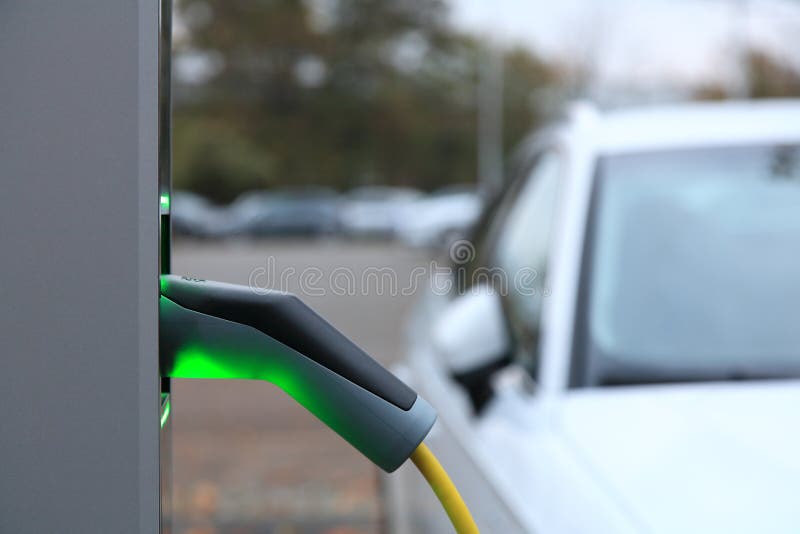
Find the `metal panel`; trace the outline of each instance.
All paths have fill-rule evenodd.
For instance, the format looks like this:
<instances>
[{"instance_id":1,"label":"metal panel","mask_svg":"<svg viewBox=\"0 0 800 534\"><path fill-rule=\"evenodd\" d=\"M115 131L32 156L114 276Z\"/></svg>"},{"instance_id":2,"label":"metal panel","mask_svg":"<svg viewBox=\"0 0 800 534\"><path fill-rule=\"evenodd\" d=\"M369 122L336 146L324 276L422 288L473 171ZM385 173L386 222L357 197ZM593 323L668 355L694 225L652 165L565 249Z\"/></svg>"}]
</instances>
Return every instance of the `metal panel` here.
<instances>
[{"instance_id":1,"label":"metal panel","mask_svg":"<svg viewBox=\"0 0 800 534\"><path fill-rule=\"evenodd\" d=\"M158 1L119 0L54 2L37 0L2 0L0 8L0 328L0 533L157 533L159 520L157 325L158 223Z\"/></svg>"}]
</instances>

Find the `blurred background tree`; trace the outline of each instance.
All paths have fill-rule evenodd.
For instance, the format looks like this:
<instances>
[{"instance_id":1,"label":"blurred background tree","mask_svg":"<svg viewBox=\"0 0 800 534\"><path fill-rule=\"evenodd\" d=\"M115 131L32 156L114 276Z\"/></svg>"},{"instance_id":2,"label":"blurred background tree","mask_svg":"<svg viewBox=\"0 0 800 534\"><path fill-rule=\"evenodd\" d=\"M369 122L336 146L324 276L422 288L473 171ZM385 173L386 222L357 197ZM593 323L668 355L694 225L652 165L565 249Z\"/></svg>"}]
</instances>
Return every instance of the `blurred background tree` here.
<instances>
[{"instance_id":1,"label":"blurred background tree","mask_svg":"<svg viewBox=\"0 0 800 534\"><path fill-rule=\"evenodd\" d=\"M749 51L747 57L749 76L749 96L753 98L787 98L800 96L800 73L784 63L778 61L763 50L754 49Z\"/></svg>"},{"instance_id":2,"label":"blurred background tree","mask_svg":"<svg viewBox=\"0 0 800 534\"><path fill-rule=\"evenodd\" d=\"M756 99L765 98L795 98L800 97L800 71L772 56L766 51L756 48L752 48L745 51L743 62L746 78L743 96ZM721 100L733 98L740 96L728 86L720 83L703 84L696 90L694 96L700 100Z\"/></svg>"},{"instance_id":3,"label":"blurred background tree","mask_svg":"<svg viewBox=\"0 0 800 534\"><path fill-rule=\"evenodd\" d=\"M451 184L475 184L478 174L478 116L480 76L486 73L487 58L502 60L502 99L488 99L502 103L502 141L505 154L528 132L559 110L565 99L577 97L614 105L667 100L784 97L800 95L800 78L797 67L752 44L733 47L723 38L724 49L716 59L710 53L707 77L689 82L666 75L654 93L653 82L632 67L629 79L601 82L608 72L601 64L619 18L581 10L582 47L567 54L539 56L530 43L458 29L452 21L452 3L447 0L177 0L177 19L182 29L175 38L174 123L174 181L177 188L195 191L218 203L228 202L246 190L316 185L345 190L355 186L382 184L432 190Z\"/></svg>"},{"instance_id":4,"label":"blurred background tree","mask_svg":"<svg viewBox=\"0 0 800 534\"><path fill-rule=\"evenodd\" d=\"M194 190L217 202L227 202L245 190L271 187L321 185L341 190L360 185L383 184L415 187L428 190L455 183L476 183L477 80L482 53L480 40L453 28L447 21L447 4L442 0L179 0L178 13L187 30L184 37L176 40L176 60L195 65L193 77L175 80L174 141L174 180L177 188ZM507 150L538 122L545 113L532 95L557 82L560 71L522 47L505 52L506 74L503 87L503 138Z\"/></svg>"}]
</instances>

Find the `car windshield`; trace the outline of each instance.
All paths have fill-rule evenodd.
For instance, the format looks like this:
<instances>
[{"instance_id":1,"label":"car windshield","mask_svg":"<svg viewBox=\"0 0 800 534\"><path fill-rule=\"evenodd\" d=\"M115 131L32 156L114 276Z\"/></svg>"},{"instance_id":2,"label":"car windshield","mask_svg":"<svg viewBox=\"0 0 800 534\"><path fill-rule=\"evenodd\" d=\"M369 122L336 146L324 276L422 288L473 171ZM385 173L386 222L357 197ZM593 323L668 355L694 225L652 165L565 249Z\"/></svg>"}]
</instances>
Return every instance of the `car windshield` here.
<instances>
[{"instance_id":1,"label":"car windshield","mask_svg":"<svg viewBox=\"0 0 800 534\"><path fill-rule=\"evenodd\" d=\"M602 385L701 380L719 380L800 376L800 145L774 146L699 149L609 156L599 161L589 222L578 317L573 385Z\"/></svg>"}]
</instances>

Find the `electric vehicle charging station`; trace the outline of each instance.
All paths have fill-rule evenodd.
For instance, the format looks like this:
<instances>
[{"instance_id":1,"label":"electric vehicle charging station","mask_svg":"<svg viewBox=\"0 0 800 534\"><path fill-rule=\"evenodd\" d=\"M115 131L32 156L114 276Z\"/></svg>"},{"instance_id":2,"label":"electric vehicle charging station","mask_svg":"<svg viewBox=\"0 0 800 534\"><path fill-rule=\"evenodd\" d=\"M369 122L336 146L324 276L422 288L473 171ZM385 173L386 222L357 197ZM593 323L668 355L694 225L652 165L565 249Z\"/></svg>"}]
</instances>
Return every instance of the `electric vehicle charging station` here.
<instances>
[{"instance_id":1,"label":"electric vehicle charging station","mask_svg":"<svg viewBox=\"0 0 800 534\"><path fill-rule=\"evenodd\" d=\"M159 48L168 59L168 33L159 31L160 7L158 0L85 2L37 2L10 0L0 3L0 172L3 188L0 198L0 303L0 533L157 533L160 529L160 491L159 462L170 458L160 450L160 384L158 368L159 173L168 163L168 125L158 123L169 111L159 99Z\"/></svg>"},{"instance_id":2,"label":"electric vehicle charging station","mask_svg":"<svg viewBox=\"0 0 800 534\"><path fill-rule=\"evenodd\" d=\"M3 250L0 325L0 462L0 532L170 533L170 378L248 378L269 381L281 388L386 472L411 458L430 482L460 532L478 532L463 502L432 454L421 443L437 418L433 409L421 398L293 296L284 294L258 295L249 289L170 276L171 1L112 1L89 5L35 4L22 0L11 0L0 5L0 172L5 188L0 198L0 245Z\"/></svg>"}]
</instances>

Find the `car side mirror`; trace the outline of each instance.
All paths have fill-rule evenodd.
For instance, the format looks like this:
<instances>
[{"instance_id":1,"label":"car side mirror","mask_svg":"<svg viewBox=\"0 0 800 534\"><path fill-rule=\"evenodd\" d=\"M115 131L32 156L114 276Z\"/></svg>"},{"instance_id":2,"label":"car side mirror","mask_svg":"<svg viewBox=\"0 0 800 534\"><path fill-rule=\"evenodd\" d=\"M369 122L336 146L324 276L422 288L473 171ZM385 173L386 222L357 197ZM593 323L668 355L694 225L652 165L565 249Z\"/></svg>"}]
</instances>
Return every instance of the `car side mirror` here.
<instances>
[{"instance_id":1,"label":"car side mirror","mask_svg":"<svg viewBox=\"0 0 800 534\"><path fill-rule=\"evenodd\" d=\"M449 370L452 378L466 390L476 414L482 410L492 395L491 382L492 375L510 362L511 343L505 322L499 296L489 288L481 286L473 288L451 301L433 328L432 341L435 349L440 354Z\"/></svg>"}]
</instances>

